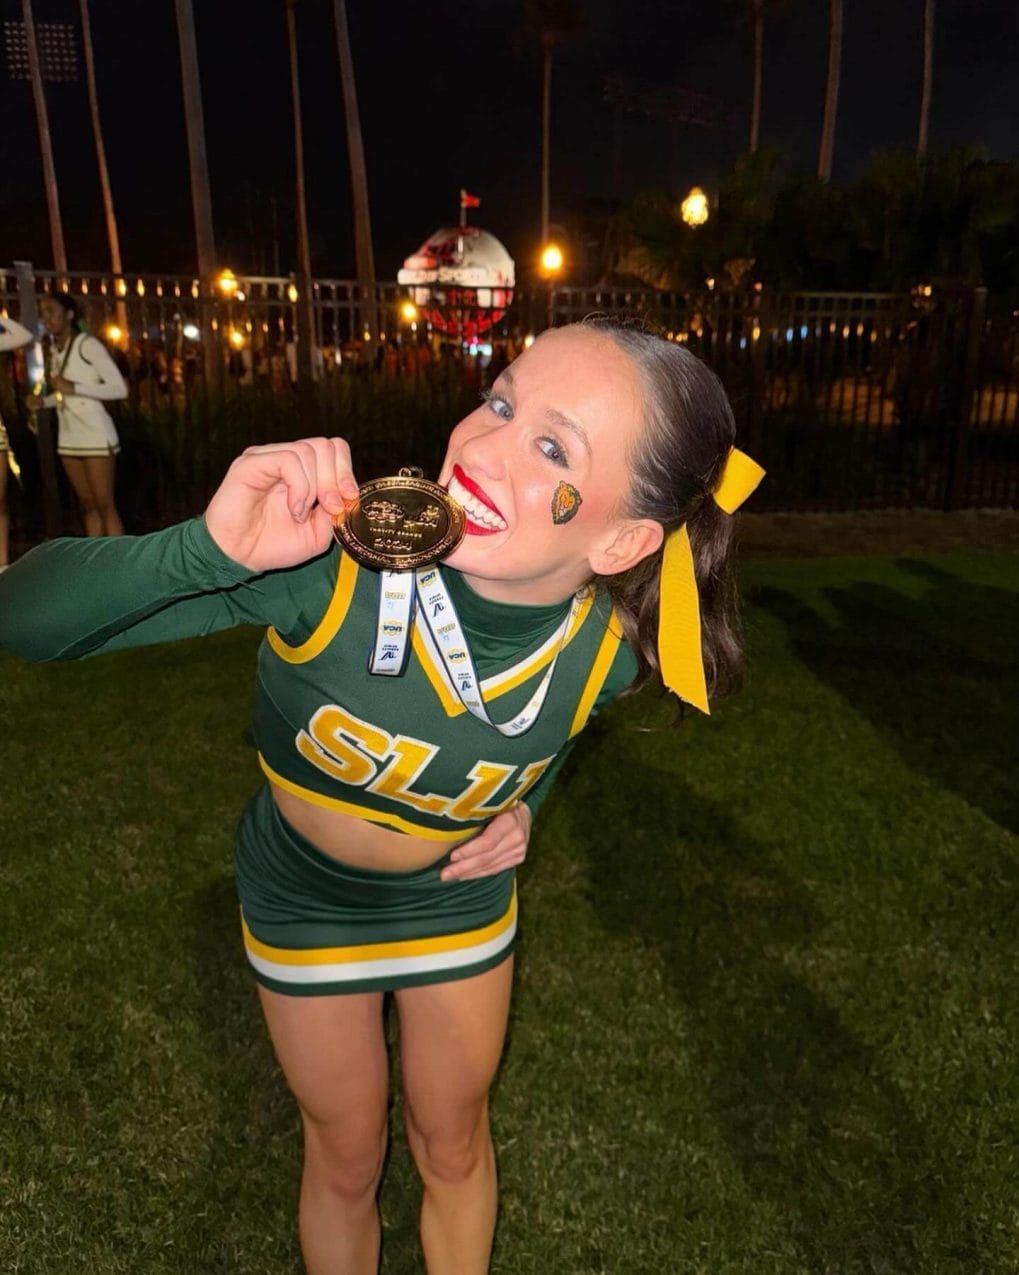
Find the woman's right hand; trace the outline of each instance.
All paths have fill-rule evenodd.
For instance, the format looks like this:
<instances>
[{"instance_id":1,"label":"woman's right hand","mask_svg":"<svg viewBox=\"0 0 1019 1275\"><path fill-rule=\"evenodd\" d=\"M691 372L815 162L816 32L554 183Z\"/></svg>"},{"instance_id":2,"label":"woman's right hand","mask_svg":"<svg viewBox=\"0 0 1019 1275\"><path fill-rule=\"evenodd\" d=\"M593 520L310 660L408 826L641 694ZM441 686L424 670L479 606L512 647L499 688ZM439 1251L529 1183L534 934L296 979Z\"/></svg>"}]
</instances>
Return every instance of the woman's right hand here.
<instances>
[{"instance_id":1,"label":"woman's right hand","mask_svg":"<svg viewBox=\"0 0 1019 1275\"><path fill-rule=\"evenodd\" d=\"M313 438L293 442L250 447L234 460L205 512L205 524L219 548L231 558L256 572L291 566L308 560L326 550L332 538L333 517L358 494L347 443L340 438Z\"/></svg>"}]
</instances>

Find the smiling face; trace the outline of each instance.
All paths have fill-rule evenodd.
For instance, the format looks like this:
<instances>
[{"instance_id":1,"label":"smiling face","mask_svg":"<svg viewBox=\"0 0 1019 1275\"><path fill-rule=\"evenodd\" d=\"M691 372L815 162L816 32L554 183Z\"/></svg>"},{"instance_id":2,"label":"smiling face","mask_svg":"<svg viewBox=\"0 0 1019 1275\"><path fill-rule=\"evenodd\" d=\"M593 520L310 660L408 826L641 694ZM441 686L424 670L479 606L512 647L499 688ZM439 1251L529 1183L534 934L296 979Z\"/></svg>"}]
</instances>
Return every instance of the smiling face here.
<instances>
[{"instance_id":1,"label":"smiling face","mask_svg":"<svg viewBox=\"0 0 1019 1275\"><path fill-rule=\"evenodd\" d=\"M624 511L631 476L628 456L642 419L641 385L635 365L609 336L575 325L547 332L498 377L486 401L452 431L439 480L467 512L467 535L445 562L460 571L483 597L519 603L548 603L566 599L594 575L621 572L657 548L663 532L657 523L627 518ZM572 489L570 517L563 519L563 484Z\"/></svg>"}]
</instances>

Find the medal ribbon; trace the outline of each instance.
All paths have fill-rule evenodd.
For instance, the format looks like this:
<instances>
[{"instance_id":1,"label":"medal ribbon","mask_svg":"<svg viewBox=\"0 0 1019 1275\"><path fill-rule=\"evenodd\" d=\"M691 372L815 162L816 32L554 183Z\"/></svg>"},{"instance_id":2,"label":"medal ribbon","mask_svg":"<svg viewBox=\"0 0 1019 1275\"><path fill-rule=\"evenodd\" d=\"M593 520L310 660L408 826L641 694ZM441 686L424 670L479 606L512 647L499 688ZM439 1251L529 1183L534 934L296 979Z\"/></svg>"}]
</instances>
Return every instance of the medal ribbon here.
<instances>
[{"instance_id":1,"label":"medal ribbon","mask_svg":"<svg viewBox=\"0 0 1019 1275\"><path fill-rule=\"evenodd\" d=\"M433 567L410 572L382 572L376 638L369 669L373 674L393 675L402 671L406 661L411 624L415 625L430 651L436 656L456 696L470 713L509 738L521 735L534 724L544 703L558 659L583 600L580 595L576 595L554 638L556 645L555 653L534 693L522 711L509 721L500 724L492 720L484 703L480 683L463 627L448 591L437 568Z\"/></svg>"}]
</instances>

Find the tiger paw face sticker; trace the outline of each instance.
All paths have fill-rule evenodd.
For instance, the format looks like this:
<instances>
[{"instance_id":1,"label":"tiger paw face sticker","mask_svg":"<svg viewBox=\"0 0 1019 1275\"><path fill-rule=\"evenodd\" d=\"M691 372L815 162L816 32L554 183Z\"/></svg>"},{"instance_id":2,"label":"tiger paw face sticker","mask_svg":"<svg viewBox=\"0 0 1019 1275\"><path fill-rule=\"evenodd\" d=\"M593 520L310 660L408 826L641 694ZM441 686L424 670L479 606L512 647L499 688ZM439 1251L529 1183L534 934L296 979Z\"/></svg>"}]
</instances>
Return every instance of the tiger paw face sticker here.
<instances>
[{"instance_id":1,"label":"tiger paw face sticker","mask_svg":"<svg viewBox=\"0 0 1019 1275\"><path fill-rule=\"evenodd\" d=\"M582 502L582 498L578 490L570 484L561 480L553 494L551 506L553 524L560 525L568 522L576 515Z\"/></svg>"}]
</instances>

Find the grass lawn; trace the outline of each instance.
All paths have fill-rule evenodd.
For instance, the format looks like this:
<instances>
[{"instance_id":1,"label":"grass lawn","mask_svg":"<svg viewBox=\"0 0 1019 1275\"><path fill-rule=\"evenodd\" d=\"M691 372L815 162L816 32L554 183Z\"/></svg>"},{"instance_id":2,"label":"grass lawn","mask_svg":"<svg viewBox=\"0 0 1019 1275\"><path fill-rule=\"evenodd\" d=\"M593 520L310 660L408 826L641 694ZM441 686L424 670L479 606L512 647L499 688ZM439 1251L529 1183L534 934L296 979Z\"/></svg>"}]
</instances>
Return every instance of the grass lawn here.
<instances>
[{"instance_id":1,"label":"grass lawn","mask_svg":"<svg viewBox=\"0 0 1019 1275\"><path fill-rule=\"evenodd\" d=\"M521 881L523 927L511 1038L493 1102L504 1202L493 1270L497 1274L868 1275L1019 1272L1019 802L1017 798L1019 557L1005 552L753 562L745 570L751 679L742 696L676 731L656 696L624 701L589 728L543 813ZM230 866L232 824L258 777L246 733L257 635L248 631L65 666L32 667L0 658L0 1267L19 1274L280 1275L299 1272L294 1220L299 1154L298 1125L263 1032L240 945ZM417 1272L414 1179L397 1132L383 1191L386 1273Z\"/></svg>"}]
</instances>

